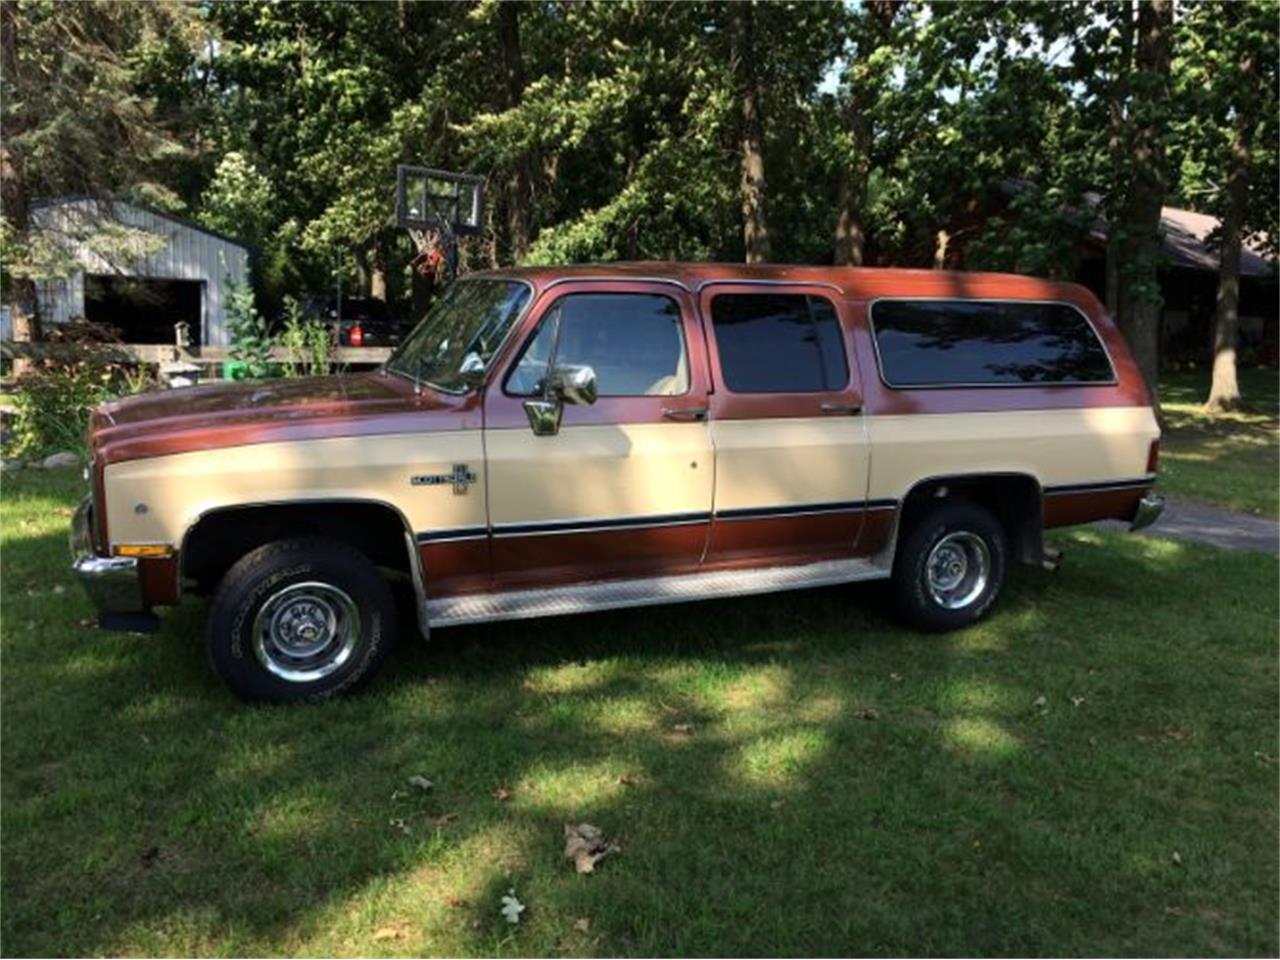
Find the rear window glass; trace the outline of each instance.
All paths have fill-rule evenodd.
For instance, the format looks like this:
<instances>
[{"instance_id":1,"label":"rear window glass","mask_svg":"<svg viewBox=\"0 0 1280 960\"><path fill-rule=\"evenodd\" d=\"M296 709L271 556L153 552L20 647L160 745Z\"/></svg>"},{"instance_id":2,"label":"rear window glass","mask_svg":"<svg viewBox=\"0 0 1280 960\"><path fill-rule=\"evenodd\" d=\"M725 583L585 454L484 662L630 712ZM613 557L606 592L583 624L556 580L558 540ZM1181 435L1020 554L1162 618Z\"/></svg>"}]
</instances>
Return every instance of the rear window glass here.
<instances>
[{"instance_id":1,"label":"rear window glass","mask_svg":"<svg viewBox=\"0 0 1280 960\"><path fill-rule=\"evenodd\" d=\"M711 302L711 315L725 387L736 393L800 393L840 391L846 387L849 377L840 326L832 304L819 296L772 294L719 294Z\"/></svg>"},{"instance_id":2,"label":"rear window glass","mask_svg":"<svg viewBox=\"0 0 1280 960\"><path fill-rule=\"evenodd\" d=\"M1111 382L1115 379L1107 355L1089 321L1076 309L1066 304L983 301L935 301L881 300L871 306L871 318L882 374L887 384L897 387L952 385L1082 384Z\"/></svg>"}]
</instances>

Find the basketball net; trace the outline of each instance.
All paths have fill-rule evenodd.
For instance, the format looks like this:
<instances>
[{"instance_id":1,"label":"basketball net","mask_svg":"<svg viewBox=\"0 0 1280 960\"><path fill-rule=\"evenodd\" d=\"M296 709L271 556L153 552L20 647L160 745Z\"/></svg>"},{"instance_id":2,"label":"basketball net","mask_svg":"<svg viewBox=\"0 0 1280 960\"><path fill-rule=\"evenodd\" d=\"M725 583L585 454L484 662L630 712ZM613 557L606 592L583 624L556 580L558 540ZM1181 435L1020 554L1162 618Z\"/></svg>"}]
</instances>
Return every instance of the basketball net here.
<instances>
[{"instance_id":1,"label":"basketball net","mask_svg":"<svg viewBox=\"0 0 1280 960\"><path fill-rule=\"evenodd\" d=\"M443 282L446 265L445 251L442 244L442 231L435 228L410 228L409 232L414 242L417 251L412 263L412 268L418 275L431 278L433 284Z\"/></svg>"}]
</instances>

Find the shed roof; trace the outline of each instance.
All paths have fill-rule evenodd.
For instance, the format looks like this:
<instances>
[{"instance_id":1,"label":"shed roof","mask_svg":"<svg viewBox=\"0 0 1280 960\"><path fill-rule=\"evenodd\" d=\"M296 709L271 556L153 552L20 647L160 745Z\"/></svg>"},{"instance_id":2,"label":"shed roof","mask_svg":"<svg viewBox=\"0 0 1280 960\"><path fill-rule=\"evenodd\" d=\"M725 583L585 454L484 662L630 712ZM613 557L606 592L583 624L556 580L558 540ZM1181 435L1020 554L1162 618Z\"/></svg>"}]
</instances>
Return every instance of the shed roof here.
<instances>
[{"instance_id":1,"label":"shed roof","mask_svg":"<svg viewBox=\"0 0 1280 960\"><path fill-rule=\"evenodd\" d=\"M44 209L49 209L83 203L100 204L108 208L113 206L128 207L169 221L184 228L238 247L247 253L251 246L240 240L169 212L144 204L131 201L94 197L84 194L73 194L55 198L43 198L35 201L29 206L33 212Z\"/></svg>"}]
</instances>

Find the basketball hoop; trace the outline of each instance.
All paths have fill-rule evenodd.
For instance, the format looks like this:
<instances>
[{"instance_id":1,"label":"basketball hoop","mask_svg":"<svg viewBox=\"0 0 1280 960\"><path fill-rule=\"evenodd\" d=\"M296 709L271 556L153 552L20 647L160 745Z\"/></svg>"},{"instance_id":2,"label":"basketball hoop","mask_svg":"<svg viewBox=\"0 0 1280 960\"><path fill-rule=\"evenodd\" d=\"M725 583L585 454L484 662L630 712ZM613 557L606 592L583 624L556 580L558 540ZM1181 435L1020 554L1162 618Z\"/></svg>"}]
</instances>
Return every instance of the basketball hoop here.
<instances>
[{"instance_id":1,"label":"basketball hoop","mask_svg":"<svg viewBox=\"0 0 1280 960\"><path fill-rule=\"evenodd\" d=\"M397 222L411 233L418 251L412 267L422 275L444 273L445 282L453 279L457 272L457 236L462 235L480 235L483 231L483 177L402 164L397 167Z\"/></svg>"}]
</instances>

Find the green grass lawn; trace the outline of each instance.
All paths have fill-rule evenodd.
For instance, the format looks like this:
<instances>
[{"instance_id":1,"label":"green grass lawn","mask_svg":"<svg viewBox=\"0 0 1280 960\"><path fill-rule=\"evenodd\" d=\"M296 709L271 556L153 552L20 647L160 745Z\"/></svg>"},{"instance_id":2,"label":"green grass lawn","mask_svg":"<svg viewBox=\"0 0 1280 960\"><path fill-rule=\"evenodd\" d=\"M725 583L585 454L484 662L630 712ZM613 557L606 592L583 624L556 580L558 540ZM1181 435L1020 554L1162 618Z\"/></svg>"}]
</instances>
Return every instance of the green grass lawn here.
<instances>
[{"instance_id":1,"label":"green grass lawn","mask_svg":"<svg viewBox=\"0 0 1280 960\"><path fill-rule=\"evenodd\" d=\"M230 699L204 663L199 602L170 613L156 637L105 635L86 628L92 611L68 575L64 530L81 483L68 473L6 475L0 509L3 591L0 790L0 931L5 955L841 954L1270 955L1277 954L1277 606L1275 558L1086 530L1054 538L1068 555L1060 573L1019 572L995 616L978 628L942 638L903 631L887 616L877 585L438 632L429 646L408 641L368 692L349 701L294 708L246 708ZM562 858L563 824L587 820L622 845L592 876L577 875ZM528 908L516 928L499 916L499 898L511 889ZM430 794L410 792L411 774L434 780Z\"/></svg>"},{"instance_id":2,"label":"green grass lawn","mask_svg":"<svg viewBox=\"0 0 1280 960\"><path fill-rule=\"evenodd\" d=\"M1162 440L1160 487L1164 491L1221 505L1229 508L1272 517L1280 516L1280 435L1277 418L1280 414L1280 374L1275 370L1244 370L1239 373L1242 393L1251 410L1247 412L1207 416L1202 409L1209 390L1210 372L1203 370L1164 375L1161 381L1161 404L1167 427Z\"/></svg>"}]
</instances>

